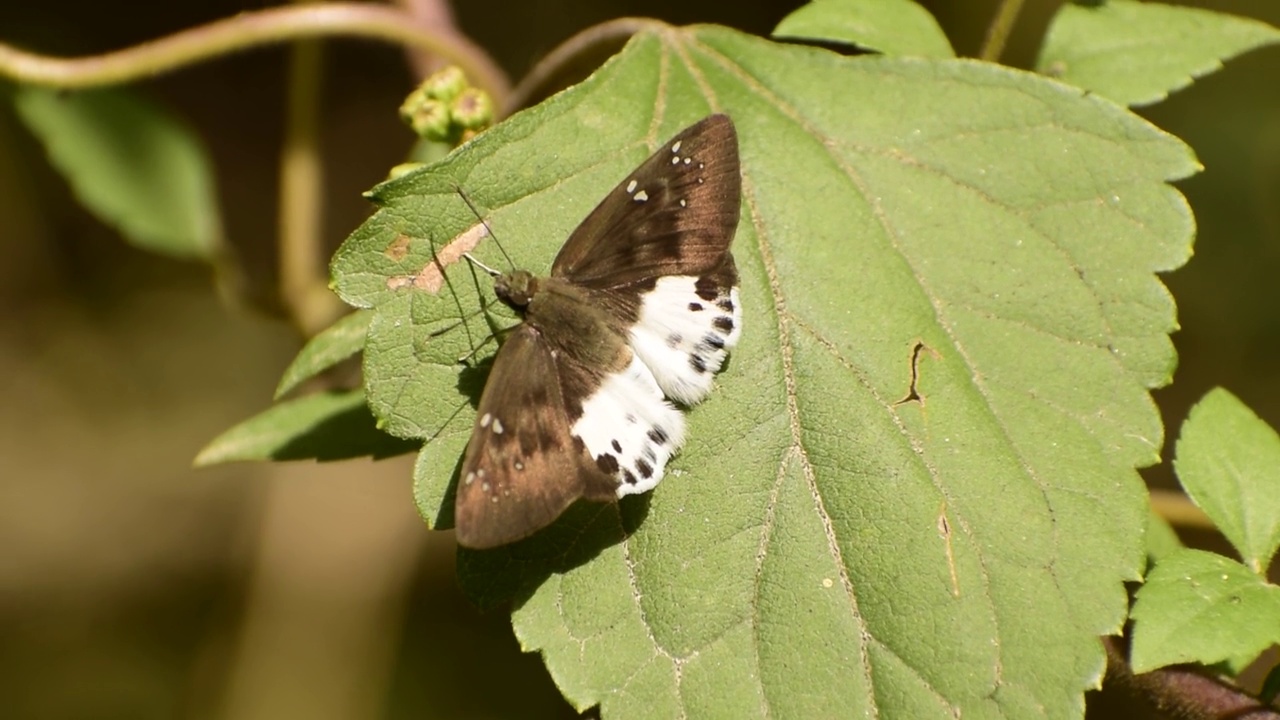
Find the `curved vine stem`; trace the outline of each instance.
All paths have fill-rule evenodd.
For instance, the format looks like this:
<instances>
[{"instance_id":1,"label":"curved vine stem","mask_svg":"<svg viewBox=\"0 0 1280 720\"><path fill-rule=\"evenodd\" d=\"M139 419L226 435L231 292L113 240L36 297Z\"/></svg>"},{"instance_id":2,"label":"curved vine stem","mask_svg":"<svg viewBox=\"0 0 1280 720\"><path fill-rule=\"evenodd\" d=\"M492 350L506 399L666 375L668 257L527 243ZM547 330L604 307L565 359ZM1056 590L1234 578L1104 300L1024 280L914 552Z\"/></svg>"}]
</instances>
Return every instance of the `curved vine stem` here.
<instances>
[{"instance_id":1,"label":"curved vine stem","mask_svg":"<svg viewBox=\"0 0 1280 720\"><path fill-rule=\"evenodd\" d=\"M978 55L979 59L990 62L997 62L1002 54L1013 26L1024 4L1024 0L1002 0L996 15L990 26Z\"/></svg>"},{"instance_id":2,"label":"curved vine stem","mask_svg":"<svg viewBox=\"0 0 1280 720\"><path fill-rule=\"evenodd\" d=\"M511 89L506 75L483 50L458 33L451 25L422 22L411 10L382 5L353 3L305 4L247 12L118 51L80 58L57 58L36 54L0 43L0 75L24 83L70 89L127 83L162 74L233 52L267 44L336 36L367 37L403 46L457 65L502 108ZM320 252L321 168L316 146L321 54L319 46L305 42L296 48L291 62L289 109L281 163L280 208L281 296L295 325L306 337L320 331L341 313L342 307L328 290Z\"/></svg>"},{"instance_id":3,"label":"curved vine stem","mask_svg":"<svg viewBox=\"0 0 1280 720\"><path fill-rule=\"evenodd\" d=\"M504 73L482 49L455 33L425 28L404 11L395 7L361 3L334 3L283 7L246 12L122 50L80 58L57 58L31 53L0 42L0 75L20 82L71 89L125 83L168 72L221 55L271 43L327 36L366 37L436 54L461 67L478 87L489 93L499 107L503 107L511 89Z\"/></svg>"},{"instance_id":4,"label":"curved vine stem","mask_svg":"<svg viewBox=\"0 0 1280 720\"><path fill-rule=\"evenodd\" d=\"M523 107L559 73L572 64L576 58L595 49L629 37L644 30L666 28L666 24L650 18L624 17L598 24L581 31L559 45L535 65L520 81L507 97L505 103L498 103L503 115L508 115Z\"/></svg>"}]
</instances>

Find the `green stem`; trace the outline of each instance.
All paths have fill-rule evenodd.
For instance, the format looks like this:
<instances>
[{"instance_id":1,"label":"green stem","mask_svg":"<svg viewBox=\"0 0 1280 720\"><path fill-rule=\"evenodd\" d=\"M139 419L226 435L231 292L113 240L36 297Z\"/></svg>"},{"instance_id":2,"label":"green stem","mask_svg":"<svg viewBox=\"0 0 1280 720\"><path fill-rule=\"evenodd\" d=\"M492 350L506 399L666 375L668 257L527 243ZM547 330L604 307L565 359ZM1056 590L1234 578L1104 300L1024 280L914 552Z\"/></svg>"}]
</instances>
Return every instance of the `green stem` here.
<instances>
[{"instance_id":1,"label":"green stem","mask_svg":"<svg viewBox=\"0 0 1280 720\"><path fill-rule=\"evenodd\" d=\"M340 317L342 307L336 296L328 291L323 253L323 165L318 146L323 55L321 46L316 40L296 43L290 58L288 92L279 194L280 296L293 322L304 337L311 337Z\"/></svg>"},{"instance_id":2,"label":"green stem","mask_svg":"<svg viewBox=\"0 0 1280 720\"><path fill-rule=\"evenodd\" d=\"M499 107L504 106L510 87L505 75L482 49L459 35L423 27L402 10L390 6L356 3L334 3L283 7L247 12L118 51L95 56L70 59L39 55L0 43L0 75L21 82L69 89L125 83L171 71L221 55L261 45L317 37L341 35L372 38L440 55L463 69L476 85L491 95Z\"/></svg>"},{"instance_id":3,"label":"green stem","mask_svg":"<svg viewBox=\"0 0 1280 720\"><path fill-rule=\"evenodd\" d=\"M979 59L990 62L997 62L1002 54L1013 26L1024 4L1024 0L1003 0L992 23L989 28L982 47L978 55Z\"/></svg>"},{"instance_id":4,"label":"green stem","mask_svg":"<svg viewBox=\"0 0 1280 720\"><path fill-rule=\"evenodd\" d=\"M583 56L607 46L620 44L627 38L641 31L666 29L667 25L657 20L646 18L625 17L602 23L588 28L576 34L555 48L529 71L507 97L506 102L495 102L496 106L502 109L502 116L509 115L523 107L542 94L550 91L551 83Z\"/></svg>"}]
</instances>

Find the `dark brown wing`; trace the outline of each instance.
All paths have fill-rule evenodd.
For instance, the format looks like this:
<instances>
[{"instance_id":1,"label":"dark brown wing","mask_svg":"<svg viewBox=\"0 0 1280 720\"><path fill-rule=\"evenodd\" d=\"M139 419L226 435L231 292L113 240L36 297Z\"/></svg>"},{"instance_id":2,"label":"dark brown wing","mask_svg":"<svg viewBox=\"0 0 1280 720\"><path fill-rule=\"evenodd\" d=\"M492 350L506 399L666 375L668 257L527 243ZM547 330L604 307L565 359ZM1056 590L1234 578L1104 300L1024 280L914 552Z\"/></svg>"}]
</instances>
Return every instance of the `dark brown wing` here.
<instances>
[{"instance_id":1,"label":"dark brown wing","mask_svg":"<svg viewBox=\"0 0 1280 720\"><path fill-rule=\"evenodd\" d=\"M668 275L699 276L721 266L735 232L739 216L741 184L736 130L726 115L711 115L672 138L609 193L569 237L553 264L552 275L591 289L614 288Z\"/></svg>"},{"instance_id":2,"label":"dark brown wing","mask_svg":"<svg viewBox=\"0 0 1280 720\"><path fill-rule=\"evenodd\" d=\"M533 326L521 325L507 337L495 360L479 404L477 420L466 453L457 488L455 518L458 544L473 548L489 548L519 540L550 524L572 503L583 496L595 500L613 500L617 482L598 469L578 438L572 437L562 388L565 383L583 386L600 381L589 377L593 371L561 355L558 360Z\"/></svg>"}]
</instances>

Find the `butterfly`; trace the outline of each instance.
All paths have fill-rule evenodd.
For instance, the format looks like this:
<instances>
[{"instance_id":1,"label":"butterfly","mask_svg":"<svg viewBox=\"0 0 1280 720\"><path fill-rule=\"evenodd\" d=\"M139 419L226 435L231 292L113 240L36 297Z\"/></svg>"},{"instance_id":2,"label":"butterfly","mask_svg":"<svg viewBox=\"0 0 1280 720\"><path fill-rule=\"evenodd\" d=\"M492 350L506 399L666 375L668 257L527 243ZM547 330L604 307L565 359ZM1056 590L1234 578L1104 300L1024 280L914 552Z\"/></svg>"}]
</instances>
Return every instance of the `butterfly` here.
<instances>
[{"instance_id":1,"label":"butterfly","mask_svg":"<svg viewBox=\"0 0 1280 720\"><path fill-rule=\"evenodd\" d=\"M742 322L736 266L729 250L739 219L741 182L736 131L729 117L716 113L678 133L617 185L571 234L555 258L549 278L518 270L496 276L494 294L524 319L505 338L491 367L457 484L455 522L458 543L476 549L503 545L526 537L548 525L577 499L605 502L653 489L684 437L684 412L671 401L687 406L701 401L711 390L713 378L740 337Z\"/></svg>"}]
</instances>

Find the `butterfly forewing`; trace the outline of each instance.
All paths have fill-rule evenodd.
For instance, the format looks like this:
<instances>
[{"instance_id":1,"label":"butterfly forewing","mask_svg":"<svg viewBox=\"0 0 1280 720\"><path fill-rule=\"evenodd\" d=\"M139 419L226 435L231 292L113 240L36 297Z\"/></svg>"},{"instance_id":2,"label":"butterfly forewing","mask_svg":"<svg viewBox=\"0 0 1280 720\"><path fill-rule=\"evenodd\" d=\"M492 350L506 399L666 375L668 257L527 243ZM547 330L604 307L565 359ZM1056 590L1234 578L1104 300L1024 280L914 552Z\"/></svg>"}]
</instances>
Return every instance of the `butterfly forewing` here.
<instances>
[{"instance_id":1,"label":"butterfly forewing","mask_svg":"<svg viewBox=\"0 0 1280 720\"><path fill-rule=\"evenodd\" d=\"M739 219L741 183L736 132L727 115L713 115L679 133L616 186L569 237L553 264L552 275L589 288L618 287L667 275L697 275L717 268L728 249Z\"/></svg>"},{"instance_id":2,"label":"butterfly forewing","mask_svg":"<svg viewBox=\"0 0 1280 720\"><path fill-rule=\"evenodd\" d=\"M492 547L522 538L553 521L576 499L588 495L609 499L614 483L593 468L580 442L574 443L560 373L551 348L536 329L523 324L509 335L499 351L482 394L457 489L455 520L459 544L477 548ZM599 382L580 377L579 382Z\"/></svg>"},{"instance_id":3,"label":"butterfly forewing","mask_svg":"<svg viewBox=\"0 0 1280 720\"><path fill-rule=\"evenodd\" d=\"M460 544L479 549L524 538L547 525L578 498L601 501L649 490L662 478L666 463L684 439L683 414L665 398L687 404L697 403L710 391L713 377L742 332L736 268L729 250L740 212L740 174L735 129L726 115L712 115L675 136L621 182L577 228L556 257L550 278L533 279L526 273L510 273L498 279L498 296L525 318L500 349L480 401L478 415L459 480L455 517Z\"/></svg>"}]
</instances>

